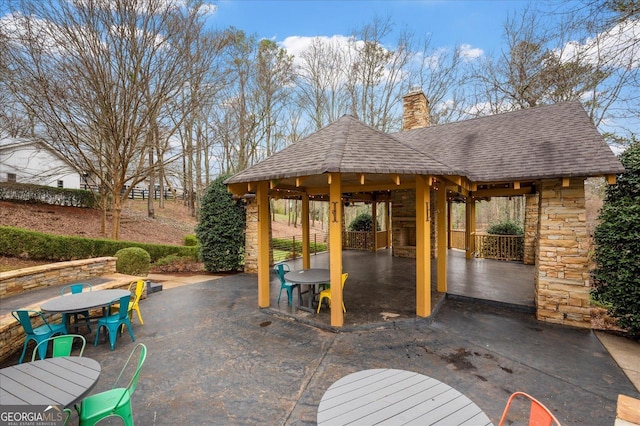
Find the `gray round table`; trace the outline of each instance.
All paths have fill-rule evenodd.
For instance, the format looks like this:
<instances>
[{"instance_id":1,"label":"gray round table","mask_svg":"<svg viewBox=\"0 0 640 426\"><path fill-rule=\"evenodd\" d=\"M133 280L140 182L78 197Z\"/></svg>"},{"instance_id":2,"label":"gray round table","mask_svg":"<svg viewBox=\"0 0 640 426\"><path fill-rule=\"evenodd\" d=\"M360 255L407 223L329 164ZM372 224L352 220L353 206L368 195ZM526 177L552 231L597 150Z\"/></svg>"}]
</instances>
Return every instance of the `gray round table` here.
<instances>
[{"instance_id":1,"label":"gray round table","mask_svg":"<svg viewBox=\"0 0 640 426\"><path fill-rule=\"evenodd\" d=\"M411 371L392 369L372 369L359 371L343 377L331 385L322 397L318 407L317 420L318 425L368 424L381 423L425 426L423 425L492 425L491 421L485 413L465 395L448 385L433 378Z\"/></svg>"},{"instance_id":2,"label":"gray round table","mask_svg":"<svg viewBox=\"0 0 640 426\"><path fill-rule=\"evenodd\" d=\"M284 276L285 281L309 287L307 291L303 292L299 289L299 308L305 310L316 313L315 312L313 305L316 293L316 285L330 283L330 270L322 268L312 268L287 272ZM304 306L302 302L302 293L308 293L308 305Z\"/></svg>"},{"instance_id":3,"label":"gray round table","mask_svg":"<svg viewBox=\"0 0 640 426\"><path fill-rule=\"evenodd\" d=\"M90 309L102 308L102 315L105 316L107 307L112 303L119 301L120 298L131 294L129 290L117 289L108 289L71 294L67 294L54 299L49 300L41 305L41 309L43 312L64 314L67 330L70 328L70 314L92 310Z\"/></svg>"},{"instance_id":4,"label":"gray round table","mask_svg":"<svg viewBox=\"0 0 640 426\"><path fill-rule=\"evenodd\" d=\"M131 294L130 291L121 289L109 289L72 294L68 294L48 301L41 305L42 312L57 313L75 313L97 308L105 307L123 297Z\"/></svg>"},{"instance_id":5,"label":"gray round table","mask_svg":"<svg viewBox=\"0 0 640 426\"><path fill-rule=\"evenodd\" d=\"M100 364L91 358L71 356L66 356L33 361L0 369L0 399L3 405L59 405L65 407L69 407L86 396L96 384L99 378L101 370Z\"/></svg>"}]
</instances>

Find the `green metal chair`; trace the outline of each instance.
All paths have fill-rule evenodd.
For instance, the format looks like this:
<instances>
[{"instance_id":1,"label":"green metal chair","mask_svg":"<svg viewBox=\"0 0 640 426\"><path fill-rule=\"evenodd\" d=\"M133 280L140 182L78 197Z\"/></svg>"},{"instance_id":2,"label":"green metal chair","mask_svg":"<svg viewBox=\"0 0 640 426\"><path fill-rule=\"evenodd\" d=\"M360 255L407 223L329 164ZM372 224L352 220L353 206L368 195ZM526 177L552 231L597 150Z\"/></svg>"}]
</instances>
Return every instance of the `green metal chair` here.
<instances>
[{"instance_id":1,"label":"green metal chair","mask_svg":"<svg viewBox=\"0 0 640 426\"><path fill-rule=\"evenodd\" d=\"M12 311L12 315L22 326L26 335L22 353L18 363L22 363L24 358L29 341L34 340L38 344L42 341L59 334L67 334L65 323L57 324L52 324L48 322L42 312L33 310L18 310ZM31 322L31 316L40 318L40 319L44 324L35 328ZM39 349L41 358L46 358L47 345L42 345Z\"/></svg>"},{"instance_id":2,"label":"green metal chair","mask_svg":"<svg viewBox=\"0 0 640 426\"><path fill-rule=\"evenodd\" d=\"M121 334L122 331L121 326L126 324L131 338L135 343L135 338L132 329L131 323L129 319L127 309L121 309L115 314L106 316L98 320L98 326L94 343L94 346L97 346L102 328L106 328L109 336L111 350L115 350L115 344L117 335ZM131 295L126 295L119 299L119 304L121 307L125 307L129 306Z\"/></svg>"},{"instance_id":3,"label":"green metal chair","mask_svg":"<svg viewBox=\"0 0 640 426\"><path fill-rule=\"evenodd\" d=\"M32 356L32 363L36 358L36 354L40 352L40 346L47 348L49 342L53 342L52 351L52 358L64 356L70 356L73 348L74 340L81 340L81 347L77 356L82 356L86 345L86 340L84 336L75 334L67 334L65 335L60 335L48 338L39 342L34 349ZM39 359L44 359L41 355ZM46 355L46 349L45 351L45 357Z\"/></svg>"},{"instance_id":4,"label":"green metal chair","mask_svg":"<svg viewBox=\"0 0 640 426\"><path fill-rule=\"evenodd\" d=\"M131 401L131 397L136 388L141 368L146 358L147 349L144 344L140 343L135 346L124 365L111 390L92 395L82 400L80 404L75 406L78 413L79 421L79 425L93 425L105 418L114 416L120 418L125 425L134 425ZM123 374L129 365L134 355L139 349L140 354L138 358L136 370L126 387L117 387L120 380ZM65 409L65 413L70 414L70 409Z\"/></svg>"},{"instance_id":5,"label":"green metal chair","mask_svg":"<svg viewBox=\"0 0 640 426\"><path fill-rule=\"evenodd\" d=\"M92 285L88 283L78 283L74 284L65 285L61 290L61 296L64 296L69 293L74 294L82 293L87 288L89 292L92 291ZM79 316L82 316L84 320L89 332L91 332L90 319L90 314L88 310L71 314L73 315L76 332L78 331L78 325ZM66 316L67 314L63 314L63 322L67 323Z\"/></svg>"},{"instance_id":6,"label":"green metal chair","mask_svg":"<svg viewBox=\"0 0 640 426\"><path fill-rule=\"evenodd\" d=\"M288 304L291 305L293 298L293 289L300 285L287 282L284 277L285 273L290 271L289 265L285 264L278 264L273 267L281 283L281 285L278 300L277 298L277 303L280 303L281 294L283 290L287 291L288 300Z\"/></svg>"}]
</instances>

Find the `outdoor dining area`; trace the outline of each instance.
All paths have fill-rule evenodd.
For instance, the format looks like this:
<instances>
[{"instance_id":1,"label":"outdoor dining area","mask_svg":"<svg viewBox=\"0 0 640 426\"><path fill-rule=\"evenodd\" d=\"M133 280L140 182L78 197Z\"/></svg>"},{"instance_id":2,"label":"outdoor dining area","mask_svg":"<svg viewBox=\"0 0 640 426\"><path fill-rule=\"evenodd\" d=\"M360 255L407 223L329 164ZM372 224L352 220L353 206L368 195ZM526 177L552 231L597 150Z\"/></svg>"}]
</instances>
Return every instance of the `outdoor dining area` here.
<instances>
[{"instance_id":1,"label":"outdoor dining area","mask_svg":"<svg viewBox=\"0 0 640 426\"><path fill-rule=\"evenodd\" d=\"M44 417L56 424L66 424L75 409L80 424L93 424L101 419L115 415L121 417L126 424L133 424L130 396L135 389L140 370L146 357L146 346L140 343L134 346L111 390L90 395L100 377L102 369L100 362L84 355L88 335L95 334L90 340L95 348L103 341L108 343L111 351L115 350L117 340L121 338L123 330L127 330L132 343L136 341L131 321L135 310L139 324L143 324L139 302L146 285L144 280L131 281L128 289L94 289L90 283L75 283L61 286L59 297L53 297L41 304L40 310L16 309L10 313L20 325L24 334L24 343L17 363L0 369L0 402L2 406L22 407L27 406L36 412L41 409L56 407ZM127 377L125 371L134 367L134 371Z\"/></svg>"},{"instance_id":2,"label":"outdoor dining area","mask_svg":"<svg viewBox=\"0 0 640 426\"><path fill-rule=\"evenodd\" d=\"M80 314L79 333L87 342L81 357L82 342L76 336L71 356L51 357L51 342L45 362L54 364L64 378L74 369L74 387L66 385L52 405L71 410L70 424L84 424L75 407L87 410L94 395L121 395L130 404L135 424L337 424L351 412L377 412L381 404L393 397L387 413L417 401L413 411L433 412L432 420L447 424L445 412L498 424L511 394L520 390L536 398L563 424L614 424L617 394L640 396L592 333L567 327L538 323L531 314L447 300L431 320L408 318L348 331L334 333L255 308L255 274L232 274L221 276L206 275L183 286L169 286L143 300L145 326L140 324L134 311L132 325L136 341L132 342L126 331L117 340L113 352L106 342L93 346L96 329L92 322L90 334ZM0 383L5 387L5 371L15 374L24 368L30 376L42 361L32 342L23 361L18 363L20 353L0 366ZM346 324L360 312L357 300L348 292L350 281L366 281L345 255L345 270L350 274L345 285ZM297 310L303 316L328 317L325 301L319 313ZM519 424L527 421L511 410L508 418ZM279 306L288 308L287 294L283 290ZM314 258L311 267L331 268ZM0 400L4 411L8 406L3 392ZM122 424L122 420L104 420L105 424ZM380 259L380 274L384 275L384 259ZM291 271L303 269L292 262ZM271 295L276 302L278 286ZM146 359L142 354L141 342L146 349ZM75 334L73 318L69 332ZM349 404L336 404L348 398ZM398 262L399 271L407 266ZM20 386L28 382L19 377ZM401 288L386 288L399 293ZM133 376L138 380L127 386Z\"/></svg>"}]
</instances>

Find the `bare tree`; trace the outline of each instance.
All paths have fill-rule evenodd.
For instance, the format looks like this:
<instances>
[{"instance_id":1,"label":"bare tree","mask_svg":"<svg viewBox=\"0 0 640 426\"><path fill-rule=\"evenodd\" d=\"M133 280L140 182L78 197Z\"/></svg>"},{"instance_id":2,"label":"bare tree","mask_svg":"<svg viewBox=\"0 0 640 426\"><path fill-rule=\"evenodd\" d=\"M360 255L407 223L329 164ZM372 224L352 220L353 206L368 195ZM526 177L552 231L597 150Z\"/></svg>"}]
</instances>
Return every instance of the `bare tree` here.
<instances>
[{"instance_id":1,"label":"bare tree","mask_svg":"<svg viewBox=\"0 0 640 426\"><path fill-rule=\"evenodd\" d=\"M301 55L301 62L298 67L297 106L306 113L313 125L313 130L318 130L327 124L336 120L349 111L348 94L345 89L346 77L345 70L347 66L345 47L339 40L316 37L311 42L308 48Z\"/></svg>"},{"instance_id":2,"label":"bare tree","mask_svg":"<svg viewBox=\"0 0 640 426\"><path fill-rule=\"evenodd\" d=\"M350 93L352 114L364 122L382 131L387 131L400 126L400 117L394 113L401 100L401 96L409 90L409 82L405 77L407 68L414 55L411 44L412 34L403 31L399 36L394 50L384 47L383 41L392 31L393 25L389 17L385 19L374 18L372 22L355 31L348 52L352 54L349 61L349 71L347 89Z\"/></svg>"},{"instance_id":3,"label":"bare tree","mask_svg":"<svg viewBox=\"0 0 640 426\"><path fill-rule=\"evenodd\" d=\"M611 34L611 27L593 24L600 19L590 21L581 14L585 9L562 15L554 8L550 15L527 7L521 14L513 14L504 24L504 36L508 48L497 57L488 58L478 63L473 73L476 109L478 115L571 100L580 100L595 124L599 126L610 119L624 118L629 111L638 111L637 104L639 97L636 90L629 90L637 84L638 61L637 40L627 40L620 47L613 39L626 40L621 33ZM585 8L600 17L594 10L602 11L603 5L621 2L585 2L591 6ZM620 15L625 19L633 19L637 12ZM609 25L619 25L618 21L609 21ZM553 23L544 18L555 18Z\"/></svg>"},{"instance_id":4,"label":"bare tree","mask_svg":"<svg viewBox=\"0 0 640 426\"><path fill-rule=\"evenodd\" d=\"M182 83L185 59L183 52L175 48L178 40L194 27L203 14L191 12L201 7L199 3L183 5L163 0L65 1L43 3L35 0L24 0L19 3L11 22L0 30L10 41L8 52L14 94L37 120L36 131L44 141L82 171L91 175L99 186L105 201L109 195L113 211L111 238L118 239L122 205L132 189L147 178L156 167L156 163L150 165L147 160L151 148L150 123L154 122L161 107Z\"/></svg>"}]
</instances>

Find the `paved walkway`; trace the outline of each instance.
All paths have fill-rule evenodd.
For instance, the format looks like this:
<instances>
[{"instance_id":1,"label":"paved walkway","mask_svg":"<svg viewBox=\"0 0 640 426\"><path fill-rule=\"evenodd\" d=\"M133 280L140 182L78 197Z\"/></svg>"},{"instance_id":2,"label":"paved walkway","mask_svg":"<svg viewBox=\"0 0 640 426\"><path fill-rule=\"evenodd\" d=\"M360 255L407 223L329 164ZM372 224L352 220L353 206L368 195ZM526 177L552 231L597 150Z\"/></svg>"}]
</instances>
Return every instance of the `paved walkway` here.
<instances>
[{"instance_id":1,"label":"paved walkway","mask_svg":"<svg viewBox=\"0 0 640 426\"><path fill-rule=\"evenodd\" d=\"M374 368L393 368L413 371L433 377L457 389L476 403L497 424L510 392L522 390L542 400L565 425L614 425L617 394L640 398L639 393L593 332L538 322L529 314L447 300L432 320L412 319L390 323L380 328L346 333L333 333L271 315L257 308L257 279L255 275L239 274L215 279L211 277L164 277L163 291L152 294L140 303L145 326L134 320L135 341L147 344L149 352L133 401L136 423L144 425L197 424L215 425L246 424L289 425L315 424L317 407L324 392L335 380L359 370ZM126 334L119 338L113 352L104 342L97 347L89 345L85 353L102 364L102 374L95 392L109 389L134 345Z\"/></svg>"}]
</instances>

